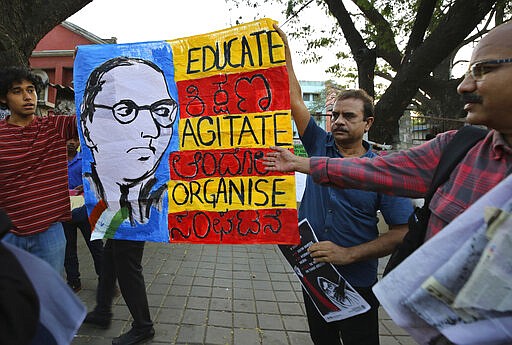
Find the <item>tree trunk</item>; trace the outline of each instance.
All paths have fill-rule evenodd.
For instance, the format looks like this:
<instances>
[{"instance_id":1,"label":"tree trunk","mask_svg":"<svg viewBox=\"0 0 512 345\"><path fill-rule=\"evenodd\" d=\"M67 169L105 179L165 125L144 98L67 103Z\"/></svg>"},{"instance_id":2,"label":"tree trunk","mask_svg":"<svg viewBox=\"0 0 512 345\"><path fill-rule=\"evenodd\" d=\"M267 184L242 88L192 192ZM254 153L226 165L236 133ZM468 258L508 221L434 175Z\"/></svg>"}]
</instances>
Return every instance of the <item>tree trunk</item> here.
<instances>
[{"instance_id":1,"label":"tree trunk","mask_svg":"<svg viewBox=\"0 0 512 345\"><path fill-rule=\"evenodd\" d=\"M430 36L416 49L412 53L407 61L403 61L392 82L376 105L376 118L370 134L370 139L380 143L394 144L398 142L398 121L413 98L422 82L446 56L452 53L459 43L469 34L491 9L496 1L466 0L457 0Z\"/></svg>"},{"instance_id":2,"label":"tree trunk","mask_svg":"<svg viewBox=\"0 0 512 345\"><path fill-rule=\"evenodd\" d=\"M375 97L375 90L374 83L376 60L377 57L374 49L366 49L358 53L360 54L355 57L358 69L358 77L359 87L367 92L371 97Z\"/></svg>"},{"instance_id":3,"label":"tree trunk","mask_svg":"<svg viewBox=\"0 0 512 345\"><path fill-rule=\"evenodd\" d=\"M2 14L0 17L0 66L19 65L28 65L29 58L37 43L52 29L92 1L93 0L44 0L22 1L0 0L0 8L2 8Z\"/></svg>"}]
</instances>

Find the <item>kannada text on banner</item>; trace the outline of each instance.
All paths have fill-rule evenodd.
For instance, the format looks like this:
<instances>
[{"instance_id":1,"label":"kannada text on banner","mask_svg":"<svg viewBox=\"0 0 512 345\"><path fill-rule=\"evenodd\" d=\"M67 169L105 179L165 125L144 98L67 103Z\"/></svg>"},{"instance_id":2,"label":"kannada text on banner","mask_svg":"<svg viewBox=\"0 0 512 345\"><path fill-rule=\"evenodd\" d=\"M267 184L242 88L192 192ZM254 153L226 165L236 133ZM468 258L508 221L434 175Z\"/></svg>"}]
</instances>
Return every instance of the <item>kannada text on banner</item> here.
<instances>
[{"instance_id":1,"label":"kannada text on banner","mask_svg":"<svg viewBox=\"0 0 512 345\"><path fill-rule=\"evenodd\" d=\"M271 20L266 19L205 35L191 37L170 42L174 56L176 82L180 98L179 143L180 151L171 154L169 161L171 178L168 185L169 197L169 225L171 241L211 243L298 243L298 236L294 174L268 173L259 160L265 155L270 145L292 148L293 144L289 99L288 76L286 70L283 44L277 32L273 29Z\"/></svg>"},{"instance_id":2,"label":"kannada text on banner","mask_svg":"<svg viewBox=\"0 0 512 345\"><path fill-rule=\"evenodd\" d=\"M108 238L144 241L241 244L260 243L295 244L299 241L295 195L294 175L290 173L267 172L260 161L271 145L293 148L288 79L283 43L269 18L207 34L167 41L78 46L74 69L75 98L81 145L85 203L93 231L91 239Z\"/></svg>"}]
</instances>

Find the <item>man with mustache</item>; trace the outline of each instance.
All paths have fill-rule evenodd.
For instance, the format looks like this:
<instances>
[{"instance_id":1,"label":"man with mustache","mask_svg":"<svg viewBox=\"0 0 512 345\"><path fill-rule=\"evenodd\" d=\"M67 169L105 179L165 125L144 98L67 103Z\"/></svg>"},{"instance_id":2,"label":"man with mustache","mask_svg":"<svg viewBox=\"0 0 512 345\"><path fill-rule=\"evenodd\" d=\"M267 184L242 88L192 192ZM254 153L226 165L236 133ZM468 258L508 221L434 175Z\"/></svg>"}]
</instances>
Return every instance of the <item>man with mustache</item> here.
<instances>
[{"instance_id":1,"label":"man with mustache","mask_svg":"<svg viewBox=\"0 0 512 345\"><path fill-rule=\"evenodd\" d=\"M481 39L473 51L469 66L464 78L457 89L465 103L464 109L468 112L466 120L470 125L483 125L490 129L485 138L473 146L452 172L448 180L437 189L429 205L431 213L427 228L427 238L434 236L476 201L508 176L512 170L512 39L512 22L510 21L496 27ZM268 171L298 171L310 174L316 183L339 188L355 188L417 198L423 198L431 183L443 150L453 138L457 131L448 131L421 145L413 148L370 160L366 158L341 159L322 157L305 158L296 156L286 150L277 147L265 158ZM324 253L312 252L318 261L329 261L330 257Z\"/></svg>"},{"instance_id":2,"label":"man with mustache","mask_svg":"<svg viewBox=\"0 0 512 345\"><path fill-rule=\"evenodd\" d=\"M438 188L430 203L431 214L427 229L427 238L434 236L472 204L510 174L512 170L512 81L512 22L509 21L496 27L481 39L473 51L469 66L464 78L457 89L465 103L464 108L467 112L467 124L487 126L490 130L486 137L471 148L464 158L455 168L447 181ZM267 169L271 171L298 171L310 174L315 182L342 188L355 188L417 198L423 198L430 185L442 151L455 135L456 131L448 131L421 145L413 148L370 160L359 158L346 159L310 158L299 157L279 148L267 157Z\"/></svg>"},{"instance_id":3,"label":"man with mustache","mask_svg":"<svg viewBox=\"0 0 512 345\"><path fill-rule=\"evenodd\" d=\"M37 102L37 93L43 86L39 77L25 67L5 67L0 70L0 104L10 110L10 115L0 122L0 207L6 211L13 224L10 231L2 240L25 250L49 263L59 273L63 271L66 241L61 222L71 220L67 170L66 140L77 136L76 116L36 116Z\"/></svg>"},{"instance_id":4,"label":"man with mustache","mask_svg":"<svg viewBox=\"0 0 512 345\"><path fill-rule=\"evenodd\" d=\"M436 190L429 205L431 213L427 227L427 239L435 235L480 198L508 176L512 170L512 39L512 22L509 21L496 27L481 39L473 51L467 71L457 90L464 100L467 113L466 121L472 125L483 125L490 129L485 138L474 145L452 172L448 180ZM277 147L265 158L268 171L298 171L309 174L316 183L339 188L354 188L416 198L424 197L431 184L443 150L453 138L457 131L448 131L421 145L413 148L370 160L366 158L341 159L322 157L305 158L296 156L286 150ZM330 256L320 252L311 252L318 261L330 261Z\"/></svg>"},{"instance_id":5,"label":"man with mustache","mask_svg":"<svg viewBox=\"0 0 512 345\"><path fill-rule=\"evenodd\" d=\"M310 250L315 260L334 264L343 277L348 281L371 306L369 311L340 321L326 322L318 312L309 295L303 291L311 338L316 345L335 344L354 345L379 345L378 310L379 304L371 289L377 280L377 272L378 258L390 254L406 233L408 216L412 211L412 202L408 199L388 196L383 194L353 190L345 190L317 185L308 175L306 187L299 211L299 220L308 219L319 241L311 246ZM370 128L374 119L373 99L363 90L344 90L337 97L331 115L332 130L329 134L315 123L304 103L300 86L294 72L287 40L283 32L276 27L285 44L287 66L290 85L291 113L308 156L326 156L334 158L357 157L375 158L376 154L371 149L369 143L363 140L363 136ZM380 210L390 230L379 236L377 225L377 213Z\"/></svg>"}]
</instances>

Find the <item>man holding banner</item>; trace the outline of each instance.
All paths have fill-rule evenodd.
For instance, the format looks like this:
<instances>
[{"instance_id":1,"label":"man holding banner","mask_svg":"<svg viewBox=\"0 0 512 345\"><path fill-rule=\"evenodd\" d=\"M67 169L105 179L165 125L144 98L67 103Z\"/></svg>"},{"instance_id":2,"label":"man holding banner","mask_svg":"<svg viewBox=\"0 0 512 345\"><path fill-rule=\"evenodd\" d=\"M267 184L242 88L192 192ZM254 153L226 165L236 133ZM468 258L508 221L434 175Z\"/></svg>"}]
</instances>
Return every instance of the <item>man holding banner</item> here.
<instances>
[{"instance_id":1,"label":"man holding banner","mask_svg":"<svg viewBox=\"0 0 512 345\"><path fill-rule=\"evenodd\" d=\"M304 291L304 298L311 337L315 345L332 344L341 344L340 336L344 345L379 345L378 318L379 303L370 288L377 282L377 258L390 254L402 239L407 229L407 219L412 210L411 200L369 192L353 190L345 190L317 185L308 175L306 187L299 211L299 220L308 220L320 242L313 244L308 250L316 262L332 263L342 275L371 306L370 310L362 314L338 321L326 322L318 311L309 294ZM345 90L338 95L332 113L332 132L328 133L315 123L304 103L300 86L293 70L290 52L285 34L275 25L285 44L287 65L290 87L291 112L303 144L309 156L350 157L375 157L369 145L362 137L369 129L373 122L373 100L362 90ZM380 236L377 227L377 210L381 211L389 227L389 231Z\"/></svg>"},{"instance_id":2,"label":"man holding banner","mask_svg":"<svg viewBox=\"0 0 512 345\"><path fill-rule=\"evenodd\" d=\"M11 115L0 122L0 178L1 184L0 207L4 208L14 225L2 240L25 250L47 262L59 273L63 271L66 241L61 222L71 220L67 173L66 140L76 136L76 118L72 116L48 116L44 117L36 115L38 100L37 93L42 87L41 79L26 67L11 66L0 68L0 106L8 108Z\"/></svg>"}]
</instances>

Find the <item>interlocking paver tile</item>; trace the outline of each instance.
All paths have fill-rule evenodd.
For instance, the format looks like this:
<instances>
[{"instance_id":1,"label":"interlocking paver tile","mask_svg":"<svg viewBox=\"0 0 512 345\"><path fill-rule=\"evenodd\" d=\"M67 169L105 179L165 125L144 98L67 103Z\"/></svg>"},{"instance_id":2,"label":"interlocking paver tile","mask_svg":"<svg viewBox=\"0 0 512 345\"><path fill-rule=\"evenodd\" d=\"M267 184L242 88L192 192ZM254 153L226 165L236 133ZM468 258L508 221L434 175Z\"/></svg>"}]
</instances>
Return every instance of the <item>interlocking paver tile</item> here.
<instances>
[{"instance_id":1,"label":"interlocking paver tile","mask_svg":"<svg viewBox=\"0 0 512 345\"><path fill-rule=\"evenodd\" d=\"M286 262L277 246L269 245L204 245L147 243L143 263L149 303L156 333L148 345L311 345L302 299L302 289L300 283ZM110 344L112 338L131 328L132 319L122 297L116 297L113 306L114 317L111 328L106 331L83 324L71 345L97 345ZM79 243L79 254L82 284L82 290L77 294L90 311L95 305L97 279L90 255L84 243ZM381 330L381 345L412 345L416 344L404 330L395 325L385 311L381 309L379 315ZM378 267L381 273L384 266L381 262Z\"/></svg>"},{"instance_id":2,"label":"interlocking paver tile","mask_svg":"<svg viewBox=\"0 0 512 345\"><path fill-rule=\"evenodd\" d=\"M233 315L233 324L235 328L245 328L256 329L258 326L257 321L256 314L250 313L243 313L235 312Z\"/></svg>"},{"instance_id":3,"label":"interlocking paver tile","mask_svg":"<svg viewBox=\"0 0 512 345\"><path fill-rule=\"evenodd\" d=\"M257 318L258 318L259 328L263 329L264 330L282 330L284 326L282 321L282 317L281 315L271 314L266 314L258 313Z\"/></svg>"}]
</instances>

